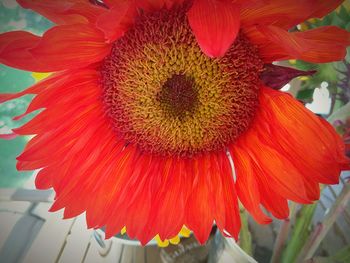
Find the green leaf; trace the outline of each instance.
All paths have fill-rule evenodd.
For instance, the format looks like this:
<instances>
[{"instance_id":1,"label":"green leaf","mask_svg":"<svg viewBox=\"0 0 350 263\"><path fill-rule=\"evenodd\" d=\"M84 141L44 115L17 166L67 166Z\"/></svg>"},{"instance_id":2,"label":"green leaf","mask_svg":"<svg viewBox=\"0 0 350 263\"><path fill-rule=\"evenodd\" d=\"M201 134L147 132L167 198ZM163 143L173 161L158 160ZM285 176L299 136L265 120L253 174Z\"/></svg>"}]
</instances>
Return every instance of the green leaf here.
<instances>
[{"instance_id":1,"label":"green leaf","mask_svg":"<svg viewBox=\"0 0 350 263\"><path fill-rule=\"evenodd\" d=\"M341 19L345 21L349 21L350 19L350 14L344 6L341 6L338 15Z\"/></svg>"},{"instance_id":2,"label":"green leaf","mask_svg":"<svg viewBox=\"0 0 350 263\"><path fill-rule=\"evenodd\" d=\"M0 140L0 160L1 158L0 165L0 188L7 188L20 187L27 179L31 177L33 171L27 172L17 172L15 162L17 156L20 154L23 149L25 144L27 141L27 137L20 137L15 139L9 140Z\"/></svg>"},{"instance_id":3,"label":"green leaf","mask_svg":"<svg viewBox=\"0 0 350 263\"><path fill-rule=\"evenodd\" d=\"M317 203L310 205L304 205L298 212L296 217L296 221L294 226L290 240L288 241L282 257L282 263L293 263L297 257L301 249L306 242L311 232L312 220L315 210L317 206Z\"/></svg>"},{"instance_id":4,"label":"green leaf","mask_svg":"<svg viewBox=\"0 0 350 263\"><path fill-rule=\"evenodd\" d=\"M325 16L321 21L321 25L324 25L322 26L326 25L330 25L332 20L333 12L332 14Z\"/></svg>"},{"instance_id":5,"label":"green leaf","mask_svg":"<svg viewBox=\"0 0 350 263\"><path fill-rule=\"evenodd\" d=\"M239 237L240 242L239 244L240 246L247 254L251 256L253 255L252 248L252 239L248 224L248 214L246 210L242 207L241 206L240 211L241 220L242 224L240 234L240 239Z\"/></svg>"},{"instance_id":6,"label":"green leaf","mask_svg":"<svg viewBox=\"0 0 350 263\"><path fill-rule=\"evenodd\" d=\"M297 100L298 99L306 101L311 101L313 96L314 90L312 89L306 89L298 91L296 98L297 96Z\"/></svg>"},{"instance_id":7,"label":"green leaf","mask_svg":"<svg viewBox=\"0 0 350 263\"><path fill-rule=\"evenodd\" d=\"M333 263L334 262L350 262L350 246L348 246L338 251L336 254L331 257Z\"/></svg>"}]
</instances>

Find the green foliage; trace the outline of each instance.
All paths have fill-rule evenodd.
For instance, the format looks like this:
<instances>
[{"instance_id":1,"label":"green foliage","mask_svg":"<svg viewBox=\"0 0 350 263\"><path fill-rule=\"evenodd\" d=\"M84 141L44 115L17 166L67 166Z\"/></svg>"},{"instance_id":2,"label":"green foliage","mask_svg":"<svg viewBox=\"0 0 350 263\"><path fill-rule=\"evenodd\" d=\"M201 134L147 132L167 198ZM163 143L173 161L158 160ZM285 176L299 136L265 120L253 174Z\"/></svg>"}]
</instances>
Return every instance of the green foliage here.
<instances>
[{"instance_id":1,"label":"green foliage","mask_svg":"<svg viewBox=\"0 0 350 263\"><path fill-rule=\"evenodd\" d=\"M350 246L347 246L339 251L334 255L331 257L331 261L334 262L340 262L338 263L346 262L350 262Z\"/></svg>"},{"instance_id":2,"label":"green foliage","mask_svg":"<svg viewBox=\"0 0 350 263\"><path fill-rule=\"evenodd\" d=\"M251 234L249 230L248 219L248 213L245 208L240 208L240 213L242 225L241 226L240 236L239 238L240 242L240 246L247 254L251 256L253 255L252 242L252 238Z\"/></svg>"},{"instance_id":3,"label":"green foliage","mask_svg":"<svg viewBox=\"0 0 350 263\"><path fill-rule=\"evenodd\" d=\"M305 102L311 102L312 100L312 98L314 91L313 89L302 89L304 90L300 90L297 94L297 99L302 100Z\"/></svg>"},{"instance_id":4,"label":"green foliage","mask_svg":"<svg viewBox=\"0 0 350 263\"><path fill-rule=\"evenodd\" d=\"M20 8L15 2L6 1L8 2L0 2L0 31L5 32L15 30L25 30L40 35L53 25L53 24L43 17L29 10ZM23 137L12 140L0 140L0 187L19 187L24 181L28 179L32 172L18 172L16 169L16 157L21 153L28 138ZM12 128L18 127L22 125L35 115L33 114L19 121L13 121L13 117L23 113L31 100L31 96L26 96L1 104L0 105L0 133L10 133ZM0 93L13 93L24 89L34 83L31 73L14 69L0 65L1 78L0 87Z\"/></svg>"},{"instance_id":5,"label":"green foliage","mask_svg":"<svg viewBox=\"0 0 350 263\"><path fill-rule=\"evenodd\" d=\"M317 206L317 203L309 205L304 205L298 212L296 216L296 221L292 231L290 240L289 240L281 258L282 259L281 263L291 263L295 262L296 258L297 258L299 253L306 242L307 241L312 229L312 220L315 210Z\"/></svg>"},{"instance_id":6,"label":"green foliage","mask_svg":"<svg viewBox=\"0 0 350 263\"><path fill-rule=\"evenodd\" d=\"M0 4L0 32L6 32L14 30L26 30L36 34L40 35L53 25L51 22L45 18L39 15L28 9L24 9L19 7L14 0L12 5L5 5L5 3L1 1Z\"/></svg>"},{"instance_id":7,"label":"green foliage","mask_svg":"<svg viewBox=\"0 0 350 263\"><path fill-rule=\"evenodd\" d=\"M346 64L350 63L350 59L349 56L343 61L319 64L314 64L299 60L292 63L297 69L306 70L315 70L318 72L310 78L304 79L301 84L301 90L297 93L297 98L304 101L306 103L312 101L312 97L314 89L320 86L322 82L327 82L330 93L333 100L338 100L338 102L334 101L333 105L339 107L345 104L350 98L344 96L344 92L339 86L339 82L344 76L339 72L347 72ZM344 29L350 31L350 11L343 6L341 6L338 11L335 11L326 16L322 19L314 19L303 23L302 28L310 30L321 26L334 25ZM332 111L336 109L333 107Z\"/></svg>"},{"instance_id":8,"label":"green foliage","mask_svg":"<svg viewBox=\"0 0 350 263\"><path fill-rule=\"evenodd\" d=\"M23 149L28 138L24 137L20 137L13 140L0 140L0 187L13 187L20 186L31 174L31 172L25 172L19 173L16 169L16 156L18 156ZM11 129L20 126L30 119L33 115L26 117L19 121L14 121L12 117L22 114L26 109L30 101L30 97L26 96L4 103L0 105L0 133L11 133ZM0 68L2 76L0 88L0 93L13 93L23 89L33 83L33 79L28 72L13 69L1 65Z\"/></svg>"}]
</instances>

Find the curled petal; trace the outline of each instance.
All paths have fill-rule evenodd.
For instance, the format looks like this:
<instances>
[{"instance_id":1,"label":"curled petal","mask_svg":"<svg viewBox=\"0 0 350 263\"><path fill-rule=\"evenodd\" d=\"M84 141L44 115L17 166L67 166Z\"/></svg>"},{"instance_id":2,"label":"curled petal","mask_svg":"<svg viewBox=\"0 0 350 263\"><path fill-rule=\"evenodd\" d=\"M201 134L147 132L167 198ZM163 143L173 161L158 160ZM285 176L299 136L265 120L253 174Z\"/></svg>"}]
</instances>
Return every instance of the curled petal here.
<instances>
[{"instance_id":1,"label":"curled petal","mask_svg":"<svg viewBox=\"0 0 350 263\"><path fill-rule=\"evenodd\" d=\"M58 1L36 0L18 0L18 2L23 8L30 9L40 14L55 23L60 25L64 24L83 23L88 23L86 22L94 23L99 15L103 14L106 10L105 8L98 6L94 5L86 0L66 0Z\"/></svg>"},{"instance_id":2,"label":"curled petal","mask_svg":"<svg viewBox=\"0 0 350 263\"><path fill-rule=\"evenodd\" d=\"M109 53L110 46L105 43L104 36L102 32L87 25L83 24L75 24L73 25L67 25L57 26L50 29L41 37L36 36L30 33L22 31L17 31L5 33L0 35L0 61L9 66L29 71L44 72L50 72L74 68L85 67L90 64L100 61Z\"/></svg>"},{"instance_id":3,"label":"curled petal","mask_svg":"<svg viewBox=\"0 0 350 263\"><path fill-rule=\"evenodd\" d=\"M259 30L269 38L274 43L280 46L286 53L294 58L316 63L322 63L341 60L346 56L346 48L350 43L350 33L340 28L333 26L326 26L303 32L290 33L284 30L274 26L270 26L268 27L259 27Z\"/></svg>"},{"instance_id":4,"label":"curled petal","mask_svg":"<svg viewBox=\"0 0 350 263\"><path fill-rule=\"evenodd\" d=\"M241 10L242 23L244 26L259 25L272 25L287 29L291 28L296 25L310 18L318 17L322 17L334 9L344 1L342 0L330 0L326 1L322 0L296 0L292 1L286 0L270 0L262 5L245 8Z\"/></svg>"},{"instance_id":5,"label":"curled petal","mask_svg":"<svg viewBox=\"0 0 350 263\"><path fill-rule=\"evenodd\" d=\"M130 1L118 1L107 11L99 17L96 23L96 27L105 33L106 38L111 42L112 42L122 36L132 25L137 14L136 6L134 2Z\"/></svg>"},{"instance_id":6,"label":"curled petal","mask_svg":"<svg viewBox=\"0 0 350 263\"><path fill-rule=\"evenodd\" d=\"M37 68L44 69L45 65L39 61L35 60L32 53L31 54L30 49L36 46L40 42L41 38L32 34L28 32L20 31L15 31L11 32L4 33L0 35L0 62L6 65L22 69L29 69L28 65L29 63L30 68Z\"/></svg>"},{"instance_id":7,"label":"curled petal","mask_svg":"<svg viewBox=\"0 0 350 263\"><path fill-rule=\"evenodd\" d=\"M280 89L289 82L296 77L301 76L308 76L312 75L317 72L313 70L307 71L297 70L297 69L271 64L266 64L264 67L264 71L261 73L260 78L265 85L270 87L274 89Z\"/></svg>"},{"instance_id":8,"label":"curled petal","mask_svg":"<svg viewBox=\"0 0 350 263\"><path fill-rule=\"evenodd\" d=\"M271 62L282 60L291 59L292 57L288 54L286 52L282 47L277 44L273 43L270 39L258 30L256 26L252 26L250 27L246 27L242 29L242 30L249 40L258 47L260 56L266 64L273 63Z\"/></svg>"},{"instance_id":9,"label":"curled petal","mask_svg":"<svg viewBox=\"0 0 350 263\"><path fill-rule=\"evenodd\" d=\"M195 0L191 8L188 13L188 17L190 25L202 51L210 57L222 57L235 40L239 30L240 23L239 10L239 6L234 4L229 0L225 0L221 1L217 0Z\"/></svg>"}]
</instances>

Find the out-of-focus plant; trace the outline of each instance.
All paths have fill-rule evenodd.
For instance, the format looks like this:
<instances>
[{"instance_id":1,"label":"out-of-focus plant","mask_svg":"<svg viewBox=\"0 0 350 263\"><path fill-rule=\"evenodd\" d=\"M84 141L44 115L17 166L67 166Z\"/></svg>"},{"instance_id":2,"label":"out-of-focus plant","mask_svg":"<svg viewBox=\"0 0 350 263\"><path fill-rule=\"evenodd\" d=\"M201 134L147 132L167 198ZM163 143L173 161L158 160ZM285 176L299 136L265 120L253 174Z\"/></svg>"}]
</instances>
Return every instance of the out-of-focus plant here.
<instances>
[{"instance_id":1,"label":"out-of-focus plant","mask_svg":"<svg viewBox=\"0 0 350 263\"><path fill-rule=\"evenodd\" d=\"M307 103L312 101L315 88L320 87L323 82L326 83L328 89L332 100L330 114L350 101L350 91L349 87L350 83L350 55L348 55L344 61L320 64L314 64L298 60L291 60L290 63L291 64L298 69L303 70L315 70L318 72L311 77L301 77L301 88L297 94L297 98ZM326 16L322 19L312 19L307 21L300 25L296 30L300 30L302 31L316 28L321 26L330 25L335 25L350 31L350 5L348 0L344 4L335 11Z\"/></svg>"},{"instance_id":2,"label":"out-of-focus plant","mask_svg":"<svg viewBox=\"0 0 350 263\"><path fill-rule=\"evenodd\" d=\"M297 205L292 202L291 209L290 218L282 222L276 237L271 259L271 263L318 262L350 262L350 246L342 247L334 255L319 256L316 252L328 232L336 223L337 218L344 215L348 216L349 214L346 210L348 202L350 198L350 187L349 178L341 181L342 186L342 191L337 195L331 186L329 186L334 198L331 207L323 207L325 211L324 217L314 226L315 212L318 206L324 206L321 201L315 203L310 205ZM344 61L330 63L318 64L313 64L298 60L292 60L288 62L297 69L306 71L315 70L318 72L311 77L300 77L300 88L297 92L296 97L305 103L312 102L315 89L323 86L327 88L330 94L331 102L331 108L329 114L327 114L328 120L337 130L342 137L346 145L346 151L350 153L350 51ZM302 31L316 28L320 26L331 25L336 25L350 31L350 1L345 1L342 6L322 19L312 19L302 24L295 29ZM242 233L240 245L243 250L251 255L255 254L250 236L248 220L244 213L245 212L241 212L244 228L244 236ZM321 186L321 196L324 194Z\"/></svg>"}]
</instances>

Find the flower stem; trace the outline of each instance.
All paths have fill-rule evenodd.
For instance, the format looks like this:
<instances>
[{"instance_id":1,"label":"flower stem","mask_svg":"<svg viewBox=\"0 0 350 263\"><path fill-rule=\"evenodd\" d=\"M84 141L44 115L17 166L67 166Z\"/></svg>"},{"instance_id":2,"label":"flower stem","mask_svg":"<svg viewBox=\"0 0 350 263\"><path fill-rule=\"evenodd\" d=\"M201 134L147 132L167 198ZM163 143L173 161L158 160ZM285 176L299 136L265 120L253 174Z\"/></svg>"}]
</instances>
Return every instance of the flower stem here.
<instances>
[{"instance_id":1,"label":"flower stem","mask_svg":"<svg viewBox=\"0 0 350 263\"><path fill-rule=\"evenodd\" d=\"M246 210L242 207L241 206L240 211L242 225L240 235L239 244L242 249L249 255L252 256L252 239L251 234L249 230L248 221L248 214Z\"/></svg>"},{"instance_id":2,"label":"flower stem","mask_svg":"<svg viewBox=\"0 0 350 263\"><path fill-rule=\"evenodd\" d=\"M310 233L310 227L312 223L312 219L317 205L315 202L315 204L307 205L302 206L300 210L296 213L296 217L295 222L292 233L287 245L283 251L283 255L280 259L280 262L285 263L289 263L296 262L295 260L298 255L298 253L306 242L308 237Z\"/></svg>"},{"instance_id":3,"label":"flower stem","mask_svg":"<svg viewBox=\"0 0 350 263\"><path fill-rule=\"evenodd\" d=\"M283 221L278 232L273 250L273 254L270 262L272 263L276 263L280 262L280 258L286 242L289 233L291 221L293 221L294 218L296 213L296 205L294 202L291 204L291 208L290 217L284 220Z\"/></svg>"},{"instance_id":4,"label":"flower stem","mask_svg":"<svg viewBox=\"0 0 350 263\"><path fill-rule=\"evenodd\" d=\"M342 191L329 211L325 216L322 222L318 223L313 232L306 243L303 247L300 253L296 262L302 262L304 260L312 258L317 249L329 230L333 225L338 217L344 210L348 201L350 198L350 184L348 181L342 190Z\"/></svg>"}]
</instances>

